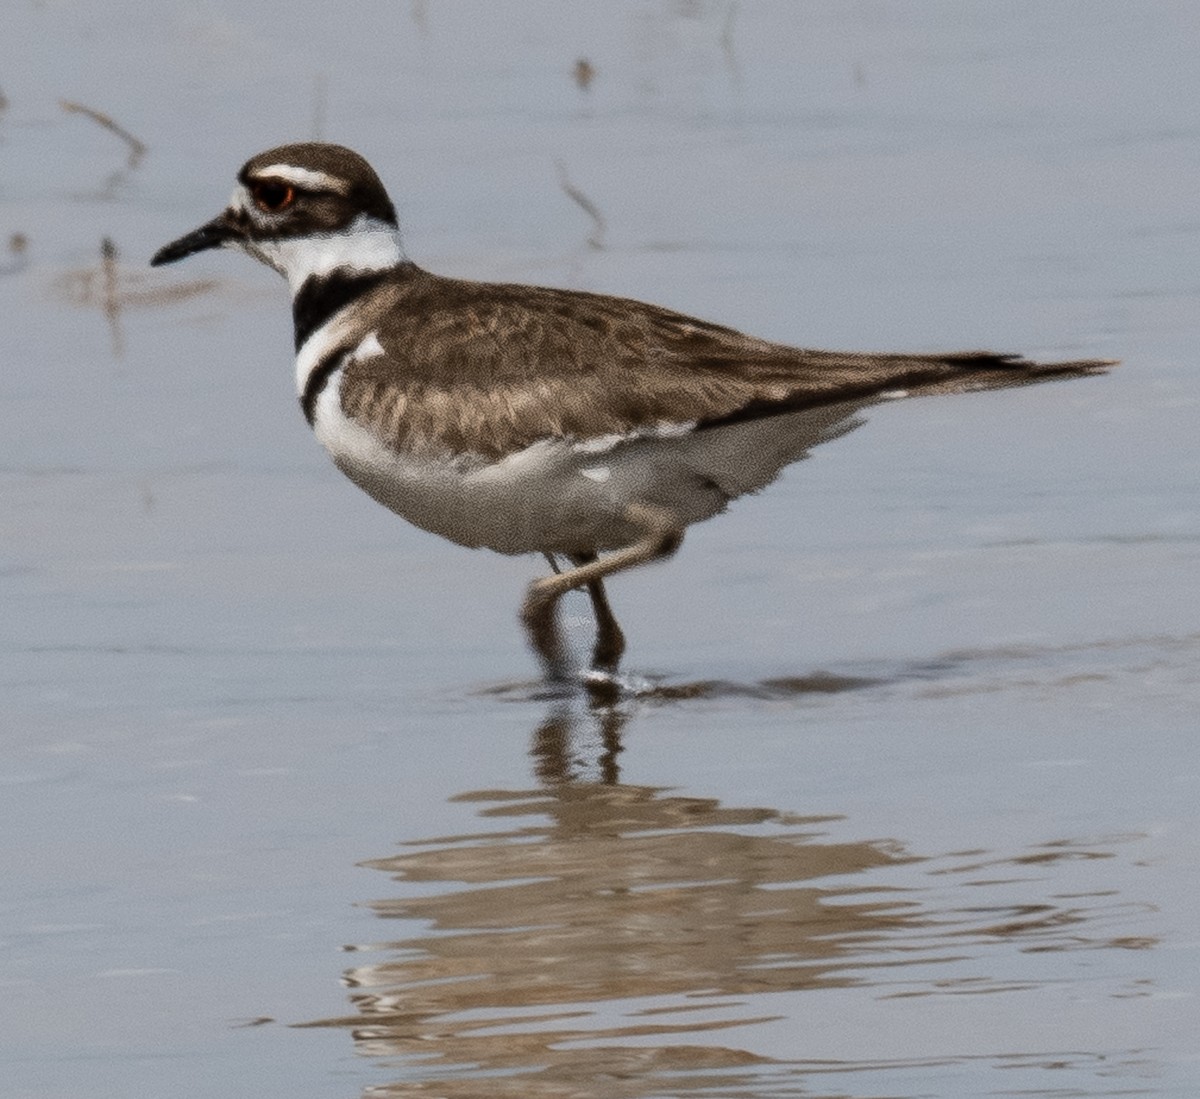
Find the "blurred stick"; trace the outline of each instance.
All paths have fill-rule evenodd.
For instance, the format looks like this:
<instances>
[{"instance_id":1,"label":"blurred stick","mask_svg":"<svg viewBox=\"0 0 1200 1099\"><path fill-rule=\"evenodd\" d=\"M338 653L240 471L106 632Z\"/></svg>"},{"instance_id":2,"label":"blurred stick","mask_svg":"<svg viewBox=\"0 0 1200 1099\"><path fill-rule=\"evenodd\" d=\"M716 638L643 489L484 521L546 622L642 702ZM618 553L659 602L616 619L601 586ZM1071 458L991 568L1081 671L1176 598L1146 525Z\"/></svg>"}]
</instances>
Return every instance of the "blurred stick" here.
<instances>
[{"instance_id":1,"label":"blurred stick","mask_svg":"<svg viewBox=\"0 0 1200 1099\"><path fill-rule=\"evenodd\" d=\"M108 115L82 104L67 100L60 100L60 107L69 113L81 114L120 137L129 147L128 167L132 169L137 167L147 150L146 145Z\"/></svg>"},{"instance_id":2,"label":"blurred stick","mask_svg":"<svg viewBox=\"0 0 1200 1099\"><path fill-rule=\"evenodd\" d=\"M319 72L314 75L313 96L313 111L312 134L314 141L323 141L325 136L328 98L328 83L326 73Z\"/></svg>"},{"instance_id":3,"label":"blurred stick","mask_svg":"<svg viewBox=\"0 0 1200 1099\"><path fill-rule=\"evenodd\" d=\"M738 1L734 0L727 12L720 40L720 44L727 68L735 85L741 85L741 71L734 45L734 27L739 8Z\"/></svg>"},{"instance_id":4,"label":"blurred stick","mask_svg":"<svg viewBox=\"0 0 1200 1099\"><path fill-rule=\"evenodd\" d=\"M567 175L564 164L560 161L555 162L561 188L573 201L591 217L595 225L595 230L588 238L588 245L594 249L599 250L604 248L603 239L606 230L606 223L604 217L596 206L585 194L572 184Z\"/></svg>"},{"instance_id":5,"label":"blurred stick","mask_svg":"<svg viewBox=\"0 0 1200 1099\"><path fill-rule=\"evenodd\" d=\"M118 359L123 358L124 344L120 313L121 309L118 281L117 248L114 242L107 235L101 241L101 262L103 281L103 309L109 325L114 357Z\"/></svg>"}]
</instances>

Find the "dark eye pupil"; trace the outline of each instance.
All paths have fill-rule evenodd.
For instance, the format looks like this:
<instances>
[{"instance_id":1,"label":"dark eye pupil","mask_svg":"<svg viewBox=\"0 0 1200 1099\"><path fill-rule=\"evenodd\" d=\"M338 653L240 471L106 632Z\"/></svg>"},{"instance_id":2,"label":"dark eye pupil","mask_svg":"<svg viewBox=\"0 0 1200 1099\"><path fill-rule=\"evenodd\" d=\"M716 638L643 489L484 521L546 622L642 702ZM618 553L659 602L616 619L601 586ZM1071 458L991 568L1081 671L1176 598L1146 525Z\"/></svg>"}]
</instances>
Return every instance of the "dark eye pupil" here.
<instances>
[{"instance_id":1,"label":"dark eye pupil","mask_svg":"<svg viewBox=\"0 0 1200 1099\"><path fill-rule=\"evenodd\" d=\"M255 197L263 206L269 209L277 209L284 205L290 197L291 189L282 183L267 182L258 184L255 191Z\"/></svg>"}]
</instances>

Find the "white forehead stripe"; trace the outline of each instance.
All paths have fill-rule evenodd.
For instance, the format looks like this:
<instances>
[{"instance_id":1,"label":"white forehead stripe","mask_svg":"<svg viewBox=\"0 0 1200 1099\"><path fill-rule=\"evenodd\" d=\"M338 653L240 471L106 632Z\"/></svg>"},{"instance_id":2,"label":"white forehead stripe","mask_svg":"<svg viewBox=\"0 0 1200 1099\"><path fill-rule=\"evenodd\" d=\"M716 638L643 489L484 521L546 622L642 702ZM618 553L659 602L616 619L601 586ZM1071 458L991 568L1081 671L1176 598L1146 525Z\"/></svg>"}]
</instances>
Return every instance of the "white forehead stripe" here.
<instances>
[{"instance_id":1,"label":"white forehead stripe","mask_svg":"<svg viewBox=\"0 0 1200 1099\"><path fill-rule=\"evenodd\" d=\"M256 169L253 175L257 178L265 178L278 179L303 189L331 191L344 195L349 191L345 180L320 171L279 163Z\"/></svg>"}]
</instances>

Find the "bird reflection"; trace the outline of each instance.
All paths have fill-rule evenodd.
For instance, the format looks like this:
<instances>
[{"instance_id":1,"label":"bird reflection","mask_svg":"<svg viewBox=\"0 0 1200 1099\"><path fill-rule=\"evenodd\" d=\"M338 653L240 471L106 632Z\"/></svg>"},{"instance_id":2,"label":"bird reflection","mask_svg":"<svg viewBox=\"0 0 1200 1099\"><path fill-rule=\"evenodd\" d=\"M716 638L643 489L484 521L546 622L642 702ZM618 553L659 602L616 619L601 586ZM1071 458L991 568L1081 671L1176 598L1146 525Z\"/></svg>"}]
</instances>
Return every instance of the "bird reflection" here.
<instances>
[{"instance_id":1,"label":"bird reflection","mask_svg":"<svg viewBox=\"0 0 1200 1099\"><path fill-rule=\"evenodd\" d=\"M842 817L794 815L772 807L723 805L717 800L619 781L621 734L628 717L620 708L595 705L582 715L557 707L535 730L530 751L539 786L525 790L479 790L460 795L490 827L472 833L409 841L402 853L363 864L406 884L402 895L370 903L377 917L423 925L417 936L355 949L383 955L346 972L353 1014L306 1025L347 1026L360 1053L403 1061L405 1081L371 1088L371 1096L528 1097L602 1093L617 1099L669 1095L813 1096L813 1075L833 1069L746 1048L757 1025L793 1010L771 995L870 986L876 996L914 995L933 986L952 993L955 977L940 968L997 939L1028 940L1027 950L1067 949L1088 943L1080 928L1096 915L1083 907L999 905L933 908L919 888L897 885L894 870L926 862L894 840L841 842L831 837ZM906 875L967 874L975 885L1003 861L969 853ZM1008 860L1006 868L1100 855L1068 842ZM987 977L962 974L964 992L989 991ZM916 970L906 985L897 971Z\"/></svg>"},{"instance_id":2,"label":"bird reflection","mask_svg":"<svg viewBox=\"0 0 1200 1099\"><path fill-rule=\"evenodd\" d=\"M605 1074L612 1096L658 1095L668 1072L673 1095L735 1085L748 1088L773 1061L718 1040L720 1032L765 1018L745 997L766 992L853 984L860 946L915 918L913 902L878 888L864 898L838 881L870 869L911 860L891 842L836 843L823 836L822 826L838 818L793 816L767 807L728 807L712 800L619 781L620 735L628 716L616 707L596 706L582 720L567 709L555 709L534 733L531 753L540 788L520 791L484 790L462 795L500 829L417 842L404 853L364 864L419 887L416 894L372 903L380 918L423 921L431 934L387 944L388 959L352 969L346 978L357 1015L322 1022L352 1026L362 1053L420 1057L422 1078L441 1096L563 1094ZM407 1083L379 1094L419 1094L424 1088Z\"/></svg>"},{"instance_id":3,"label":"bird reflection","mask_svg":"<svg viewBox=\"0 0 1200 1099\"><path fill-rule=\"evenodd\" d=\"M557 707L535 732L531 749L536 777L547 786L560 787L572 782L583 783L587 771L590 745L573 745L575 726L568 707ZM618 757L621 751L620 735L628 716L615 706L599 706L594 709L597 717L595 724L597 747L595 767L600 785L613 787L619 780Z\"/></svg>"}]
</instances>

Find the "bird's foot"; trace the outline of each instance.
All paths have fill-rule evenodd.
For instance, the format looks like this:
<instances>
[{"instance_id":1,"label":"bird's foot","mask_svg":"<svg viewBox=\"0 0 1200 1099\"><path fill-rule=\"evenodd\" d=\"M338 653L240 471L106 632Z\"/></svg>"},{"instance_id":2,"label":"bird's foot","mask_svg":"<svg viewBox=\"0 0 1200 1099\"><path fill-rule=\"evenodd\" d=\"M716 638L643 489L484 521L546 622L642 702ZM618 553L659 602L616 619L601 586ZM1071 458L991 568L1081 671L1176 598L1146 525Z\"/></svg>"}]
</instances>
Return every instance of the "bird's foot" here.
<instances>
[{"instance_id":1,"label":"bird's foot","mask_svg":"<svg viewBox=\"0 0 1200 1099\"><path fill-rule=\"evenodd\" d=\"M604 614L597 613L598 629L591 662L591 673L612 678L616 677L620 660L625 650L625 639L619 626L604 602L603 607Z\"/></svg>"},{"instance_id":2,"label":"bird's foot","mask_svg":"<svg viewBox=\"0 0 1200 1099\"><path fill-rule=\"evenodd\" d=\"M531 583L521 610L521 619L533 648L541 661L547 680L554 683L563 683L569 679L570 671L567 664L566 653L557 618L557 605L560 593L547 582L538 580Z\"/></svg>"},{"instance_id":3,"label":"bird's foot","mask_svg":"<svg viewBox=\"0 0 1200 1099\"><path fill-rule=\"evenodd\" d=\"M618 702L626 691L623 681L617 676L615 668L611 670L592 667L583 674L582 683L592 704L603 706L610 706Z\"/></svg>"}]
</instances>

